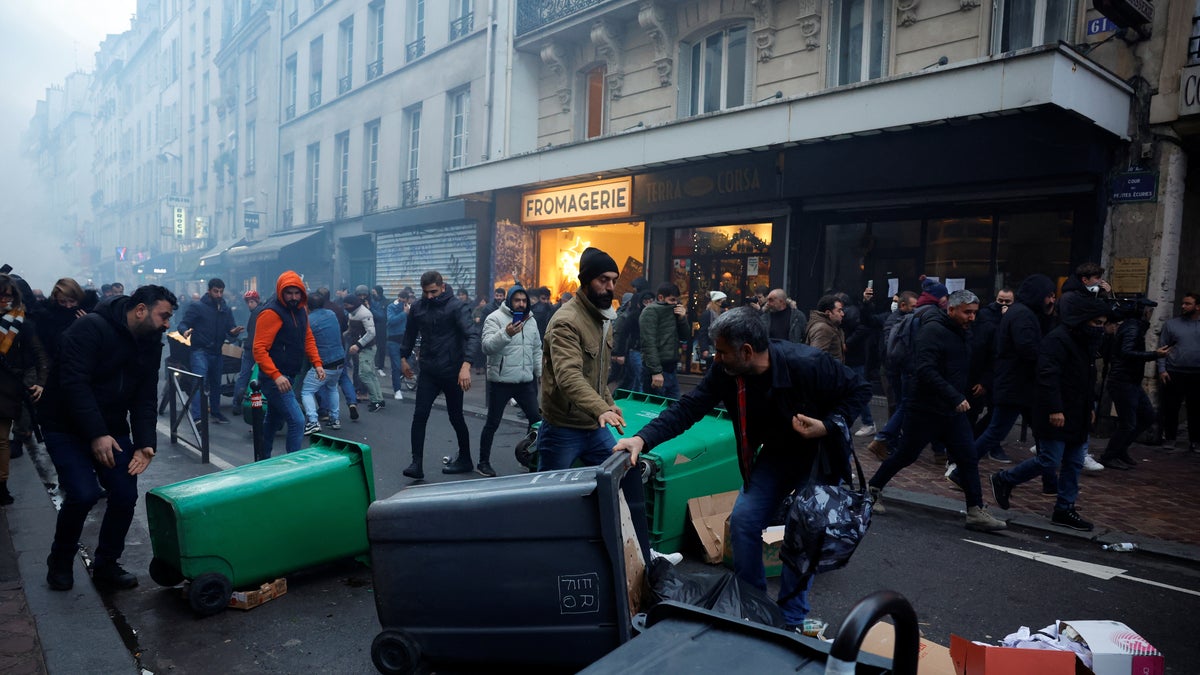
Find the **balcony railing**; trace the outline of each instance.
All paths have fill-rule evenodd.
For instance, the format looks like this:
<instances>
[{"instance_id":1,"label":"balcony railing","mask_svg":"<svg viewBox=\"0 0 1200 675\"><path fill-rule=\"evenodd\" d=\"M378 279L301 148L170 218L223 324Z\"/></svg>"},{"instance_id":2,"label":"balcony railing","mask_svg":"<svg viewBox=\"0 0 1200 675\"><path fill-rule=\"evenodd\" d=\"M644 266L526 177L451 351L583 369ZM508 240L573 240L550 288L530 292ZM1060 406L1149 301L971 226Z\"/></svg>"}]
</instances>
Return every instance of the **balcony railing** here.
<instances>
[{"instance_id":1,"label":"balcony railing","mask_svg":"<svg viewBox=\"0 0 1200 675\"><path fill-rule=\"evenodd\" d=\"M306 223L310 225L318 222L318 202L314 201L307 204L307 219Z\"/></svg>"},{"instance_id":2,"label":"balcony railing","mask_svg":"<svg viewBox=\"0 0 1200 675\"><path fill-rule=\"evenodd\" d=\"M1189 38L1187 54L1189 64L1200 62L1200 33L1197 32L1200 27L1200 16L1195 16L1192 21L1192 36Z\"/></svg>"},{"instance_id":3,"label":"balcony railing","mask_svg":"<svg viewBox=\"0 0 1200 675\"><path fill-rule=\"evenodd\" d=\"M295 210L288 208L283 210L282 215L282 226L285 228L289 228L293 226L294 220L293 215Z\"/></svg>"},{"instance_id":4,"label":"balcony railing","mask_svg":"<svg viewBox=\"0 0 1200 675\"><path fill-rule=\"evenodd\" d=\"M410 206L416 203L419 198L419 178L412 179L402 182L402 206Z\"/></svg>"},{"instance_id":5,"label":"balcony railing","mask_svg":"<svg viewBox=\"0 0 1200 675\"><path fill-rule=\"evenodd\" d=\"M288 29L295 28L298 24L298 10L294 10L288 14Z\"/></svg>"},{"instance_id":6,"label":"balcony railing","mask_svg":"<svg viewBox=\"0 0 1200 675\"><path fill-rule=\"evenodd\" d=\"M252 158L248 158L246 161L245 175L249 176L255 173L255 160Z\"/></svg>"},{"instance_id":7,"label":"balcony railing","mask_svg":"<svg viewBox=\"0 0 1200 675\"><path fill-rule=\"evenodd\" d=\"M459 39L469 34L473 29L473 12L450 21L450 34L449 39L452 41Z\"/></svg>"},{"instance_id":8,"label":"balcony railing","mask_svg":"<svg viewBox=\"0 0 1200 675\"><path fill-rule=\"evenodd\" d=\"M378 208L378 187L374 187L363 190L363 201L362 212L365 214L374 213Z\"/></svg>"},{"instance_id":9,"label":"balcony railing","mask_svg":"<svg viewBox=\"0 0 1200 675\"><path fill-rule=\"evenodd\" d=\"M382 57L370 62L367 66L367 81L372 81L381 75L383 71L383 61Z\"/></svg>"},{"instance_id":10,"label":"balcony railing","mask_svg":"<svg viewBox=\"0 0 1200 675\"><path fill-rule=\"evenodd\" d=\"M349 91L352 87L352 75L346 75L339 78L338 83L338 94L341 95Z\"/></svg>"},{"instance_id":11,"label":"balcony railing","mask_svg":"<svg viewBox=\"0 0 1200 675\"><path fill-rule=\"evenodd\" d=\"M611 0L518 0L516 30L518 36L534 31L558 20L583 11L613 1Z\"/></svg>"},{"instance_id":12,"label":"balcony railing","mask_svg":"<svg viewBox=\"0 0 1200 675\"><path fill-rule=\"evenodd\" d=\"M322 93L320 89L318 89L310 93L309 100L309 109L313 109L317 107L321 104L321 95Z\"/></svg>"},{"instance_id":13,"label":"balcony railing","mask_svg":"<svg viewBox=\"0 0 1200 675\"><path fill-rule=\"evenodd\" d=\"M346 217L348 209L348 196L345 194L338 194L334 200L334 219L338 221L344 220Z\"/></svg>"},{"instance_id":14,"label":"balcony railing","mask_svg":"<svg viewBox=\"0 0 1200 675\"><path fill-rule=\"evenodd\" d=\"M425 54L425 37L423 36L407 44L406 49L406 62L415 60Z\"/></svg>"},{"instance_id":15,"label":"balcony railing","mask_svg":"<svg viewBox=\"0 0 1200 675\"><path fill-rule=\"evenodd\" d=\"M252 100L256 98L256 86L252 85L248 85L246 89L246 103L248 103Z\"/></svg>"},{"instance_id":16,"label":"balcony railing","mask_svg":"<svg viewBox=\"0 0 1200 675\"><path fill-rule=\"evenodd\" d=\"M294 118L296 114L296 106L294 103L285 107L285 120L290 120Z\"/></svg>"}]
</instances>

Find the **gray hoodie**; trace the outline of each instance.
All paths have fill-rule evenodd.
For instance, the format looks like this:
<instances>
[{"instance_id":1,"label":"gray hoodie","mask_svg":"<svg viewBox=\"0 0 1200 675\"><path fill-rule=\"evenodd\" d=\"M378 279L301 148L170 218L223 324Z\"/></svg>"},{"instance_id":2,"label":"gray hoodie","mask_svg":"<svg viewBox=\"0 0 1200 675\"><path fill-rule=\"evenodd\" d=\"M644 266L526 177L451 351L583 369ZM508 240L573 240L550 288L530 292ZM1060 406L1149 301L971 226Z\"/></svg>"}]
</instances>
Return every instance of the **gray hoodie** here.
<instances>
[{"instance_id":1,"label":"gray hoodie","mask_svg":"<svg viewBox=\"0 0 1200 675\"><path fill-rule=\"evenodd\" d=\"M1193 374L1200 373L1200 319L1190 319L1183 317L1173 317L1166 322L1160 335L1159 346L1172 346L1171 350L1166 357L1157 360L1157 369L1160 374L1167 371Z\"/></svg>"}]
</instances>

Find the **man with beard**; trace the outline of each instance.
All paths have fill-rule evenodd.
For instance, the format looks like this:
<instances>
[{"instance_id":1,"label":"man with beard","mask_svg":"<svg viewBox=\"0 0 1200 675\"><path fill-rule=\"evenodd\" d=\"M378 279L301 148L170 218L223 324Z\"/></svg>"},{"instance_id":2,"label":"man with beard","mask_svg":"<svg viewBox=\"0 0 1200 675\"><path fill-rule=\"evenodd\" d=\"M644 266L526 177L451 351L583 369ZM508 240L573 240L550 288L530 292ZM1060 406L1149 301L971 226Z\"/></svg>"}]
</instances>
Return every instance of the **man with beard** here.
<instances>
[{"instance_id":1,"label":"man with beard","mask_svg":"<svg viewBox=\"0 0 1200 675\"><path fill-rule=\"evenodd\" d=\"M177 304L175 295L162 286L142 286L131 296L111 296L97 305L94 312L76 320L62 337L38 411L46 446L55 466L64 496L47 565L47 583L51 589L63 591L73 588L73 568L84 523L103 491L107 491L107 505L93 559L93 581L100 587L125 589L137 586L137 578L119 565L138 496L137 476L147 468L155 454L157 438L156 391L163 338Z\"/></svg>"},{"instance_id":2,"label":"man with beard","mask_svg":"<svg viewBox=\"0 0 1200 675\"><path fill-rule=\"evenodd\" d=\"M626 423L607 386L613 340L612 322L617 316L612 306L615 281L618 277L618 268L612 257L598 249L589 246L581 255L578 276L580 283L579 291L553 315L545 332L541 384L543 422L538 434L539 470L567 469L579 458L587 465L599 465L608 457L614 442L609 425L622 434Z\"/></svg>"},{"instance_id":3,"label":"man with beard","mask_svg":"<svg viewBox=\"0 0 1200 675\"><path fill-rule=\"evenodd\" d=\"M1093 531L1093 524L1080 517L1075 507L1079 491L1078 481L1087 447L1089 429L1095 418L1095 355L1104 336L1110 304L1098 298L1083 298L1069 304L1061 319L1062 323L1039 342L1034 385L1025 394L1033 398L1031 421L1038 443L1038 454L1011 469L991 474L991 486L998 506L1008 510L1013 488L1040 475L1059 470L1056 500L1051 520L1052 524L1082 531Z\"/></svg>"},{"instance_id":4,"label":"man with beard","mask_svg":"<svg viewBox=\"0 0 1200 675\"><path fill-rule=\"evenodd\" d=\"M459 450L456 459L443 468L443 473L453 474L470 472L475 469L471 458L469 432L463 414L464 393L471 388L472 355L479 352L479 334L474 328L469 305L453 295L438 271L430 270L421 275L422 298L411 309L400 351L402 375L411 379L414 373L408 361L420 335L421 347L415 406L411 432L412 464L403 471L403 475L418 480L423 480L423 450L427 425L434 401L439 393L444 394L450 423L456 434Z\"/></svg>"},{"instance_id":5,"label":"man with beard","mask_svg":"<svg viewBox=\"0 0 1200 675\"><path fill-rule=\"evenodd\" d=\"M827 294L819 299L816 309L811 310L805 337L805 343L815 347L829 354L839 362L844 362L845 337L841 327L842 320L845 314L844 303L833 294Z\"/></svg>"},{"instance_id":6,"label":"man with beard","mask_svg":"<svg viewBox=\"0 0 1200 675\"><path fill-rule=\"evenodd\" d=\"M201 376L208 390L210 402L209 418L218 424L227 424L231 421L220 412L222 361L222 348L226 341L236 338L245 328L236 325L231 310L223 298L225 283L220 278L213 278L208 281L206 293L199 302L190 304L179 326L180 332L190 340L190 371ZM192 419L199 423L201 415L201 397L204 392L200 392L192 400L191 411Z\"/></svg>"},{"instance_id":7,"label":"man with beard","mask_svg":"<svg viewBox=\"0 0 1200 675\"><path fill-rule=\"evenodd\" d=\"M302 280L296 272L289 270L281 274L276 283L276 296L259 311L254 334L253 353L260 370L259 382L268 407L264 422L260 457L256 453L255 461L269 458L272 452L275 433L287 422L286 453L300 451L304 433L305 416L292 390L295 380L303 366L305 357L311 362L319 380L324 381L325 373L315 340L308 321L307 294Z\"/></svg>"},{"instance_id":8,"label":"man with beard","mask_svg":"<svg viewBox=\"0 0 1200 675\"><path fill-rule=\"evenodd\" d=\"M1170 448L1175 446L1180 403L1186 402L1188 419L1189 449L1196 451L1200 442L1200 306L1200 294L1190 292L1183 295L1181 305L1181 316L1167 320L1160 336L1159 347L1171 347L1170 353L1157 361L1157 366L1162 395L1161 408L1162 421L1161 428L1164 446Z\"/></svg>"},{"instance_id":9,"label":"man with beard","mask_svg":"<svg viewBox=\"0 0 1200 675\"><path fill-rule=\"evenodd\" d=\"M709 329L715 350L714 367L707 370L701 383L633 436L616 442L613 452L629 451L635 465L639 454L681 434L720 404L728 410L734 427L739 465L744 482L729 520L735 573L748 583L766 591L765 571L762 561L762 532L788 495L806 484L823 437L831 436L829 447L844 448L850 444L849 423L871 399L871 385L829 355L810 346L768 338L768 329L757 309L742 306L723 313ZM788 625L799 627L810 609L808 594L814 577L800 578L787 566L783 567L780 590L781 606ZM849 475L848 455L827 457L835 478Z\"/></svg>"}]
</instances>

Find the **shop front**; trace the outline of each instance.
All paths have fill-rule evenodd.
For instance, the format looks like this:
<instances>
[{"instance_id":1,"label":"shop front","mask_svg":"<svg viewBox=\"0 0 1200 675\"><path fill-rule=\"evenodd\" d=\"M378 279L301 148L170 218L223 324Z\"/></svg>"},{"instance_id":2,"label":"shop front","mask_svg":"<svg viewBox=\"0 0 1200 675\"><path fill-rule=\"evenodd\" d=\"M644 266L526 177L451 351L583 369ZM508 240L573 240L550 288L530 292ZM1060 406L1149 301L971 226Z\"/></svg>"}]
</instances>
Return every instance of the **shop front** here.
<instances>
[{"instance_id":1,"label":"shop front","mask_svg":"<svg viewBox=\"0 0 1200 675\"><path fill-rule=\"evenodd\" d=\"M308 289L332 285L333 264L332 247L327 233L323 228L301 231L287 231L263 239L232 247L225 253L230 278L225 280L228 288L242 291L256 289L264 299L275 294L275 282L284 271L291 270L301 275Z\"/></svg>"},{"instance_id":2,"label":"shop front","mask_svg":"<svg viewBox=\"0 0 1200 675\"><path fill-rule=\"evenodd\" d=\"M480 255L480 251L487 251L487 232L480 233L481 223L488 222L490 204L483 202L454 199L403 209L392 210L369 215L364 218L363 231L374 235L374 282L383 286L386 294L392 297L402 288L409 287L420 293L420 276L427 270L437 270L454 290L465 289L473 297L482 293L480 269L486 270L490 260ZM365 270L365 261L360 258L357 265L351 259L349 268ZM358 251L365 252L368 247L360 244ZM351 278L352 283L367 283Z\"/></svg>"}]
</instances>

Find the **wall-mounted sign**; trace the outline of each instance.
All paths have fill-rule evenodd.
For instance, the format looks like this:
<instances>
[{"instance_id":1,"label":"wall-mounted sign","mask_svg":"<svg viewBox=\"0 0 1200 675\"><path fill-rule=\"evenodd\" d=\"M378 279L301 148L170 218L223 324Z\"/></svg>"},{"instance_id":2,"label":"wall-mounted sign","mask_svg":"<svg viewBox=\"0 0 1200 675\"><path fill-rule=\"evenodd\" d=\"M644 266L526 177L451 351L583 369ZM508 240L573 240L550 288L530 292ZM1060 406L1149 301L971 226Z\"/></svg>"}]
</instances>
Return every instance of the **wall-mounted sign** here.
<instances>
[{"instance_id":1,"label":"wall-mounted sign","mask_svg":"<svg viewBox=\"0 0 1200 675\"><path fill-rule=\"evenodd\" d=\"M260 224L260 212L245 211L244 216L244 229L250 231L258 229Z\"/></svg>"},{"instance_id":2,"label":"wall-mounted sign","mask_svg":"<svg viewBox=\"0 0 1200 675\"><path fill-rule=\"evenodd\" d=\"M780 194L779 173L777 169L778 153L762 153L703 163L676 169L635 176L634 197L637 213L641 214L673 210L728 206L739 203L777 199Z\"/></svg>"},{"instance_id":3,"label":"wall-mounted sign","mask_svg":"<svg viewBox=\"0 0 1200 675\"><path fill-rule=\"evenodd\" d=\"M204 239L208 238L208 223L206 218L202 217L195 217L195 228L194 237L197 239Z\"/></svg>"},{"instance_id":4,"label":"wall-mounted sign","mask_svg":"<svg viewBox=\"0 0 1200 675\"><path fill-rule=\"evenodd\" d=\"M1138 27L1151 22L1154 14L1153 2L1149 0L1095 0L1093 4L1098 11L1119 27Z\"/></svg>"},{"instance_id":5,"label":"wall-mounted sign","mask_svg":"<svg viewBox=\"0 0 1200 675\"><path fill-rule=\"evenodd\" d=\"M1111 270L1111 286L1115 294L1145 294L1148 289L1148 278L1150 263L1150 258L1115 258L1112 263Z\"/></svg>"},{"instance_id":6,"label":"wall-mounted sign","mask_svg":"<svg viewBox=\"0 0 1200 675\"><path fill-rule=\"evenodd\" d=\"M1090 36L1108 32L1114 31L1118 28L1110 19L1102 17L1097 19L1091 20L1087 22L1087 30L1086 34Z\"/></svg>"},{"instance_id":7,"label":"wall-mounted sign","mask_svg":"<svg viewBox=\"0 0 1200 675\"><path fill-rule=\"evenodd\" d=\"M1182 69L1179 102L1179 116L1200 114L1200 65L1194 65Z\"/></svg>"},{"instance_id":8,"label":"wall-mounted sign","mask_svg":"<svg viewBox=\"0 0 1200 675\"><path fill-rule=\"evenodd\" d=\"M174 207L174 234L176 239L184 239L186 235L187 223L185 209L184 207Z\"/></svg>"},{"instance_id":9,"label":"wall-mounted sign","mask_svg":"<svg viewBox=\"0 0 1200 675\"><path fill-rule=\"evenodd\" d=\"M117 261L125 261L128 251L127 247L116 247L115 251Z\"/></svg>"},{"instance_id":10,"label":"wall-mounted sign","mask_svg":"<svg viewBox=\"0 0 1200 675\"><path fill-rule=\"evenodd\" d=\"M622 178L571 185L524 193L521 199L521 219L523 224L542 224L604 219L631 215L632 211L632 178Z\"/></svg>"},{"instance_id":11,"label":"wall-mounted sign","mask_svg":"<svg viewBox=\"0 0 1200 675\"><path fill-rule=\"evenodd\" d=\"M191 197L175 195L170 195L166 197L166 205L173 207L191 207Z\"/></svg>"},{"instance_id":12,"label":"wall-mounted sign","mask_svg":"<svg viewBox=\"0 0 1200 675\"><path fill-rule=\"evenodd\" d=\"M1146 202L1157 201L1157 173L1148 171L1119 173L1113 180L1112 189L1112 202L1117 203Z\"/></svg>"}]
</instances>

